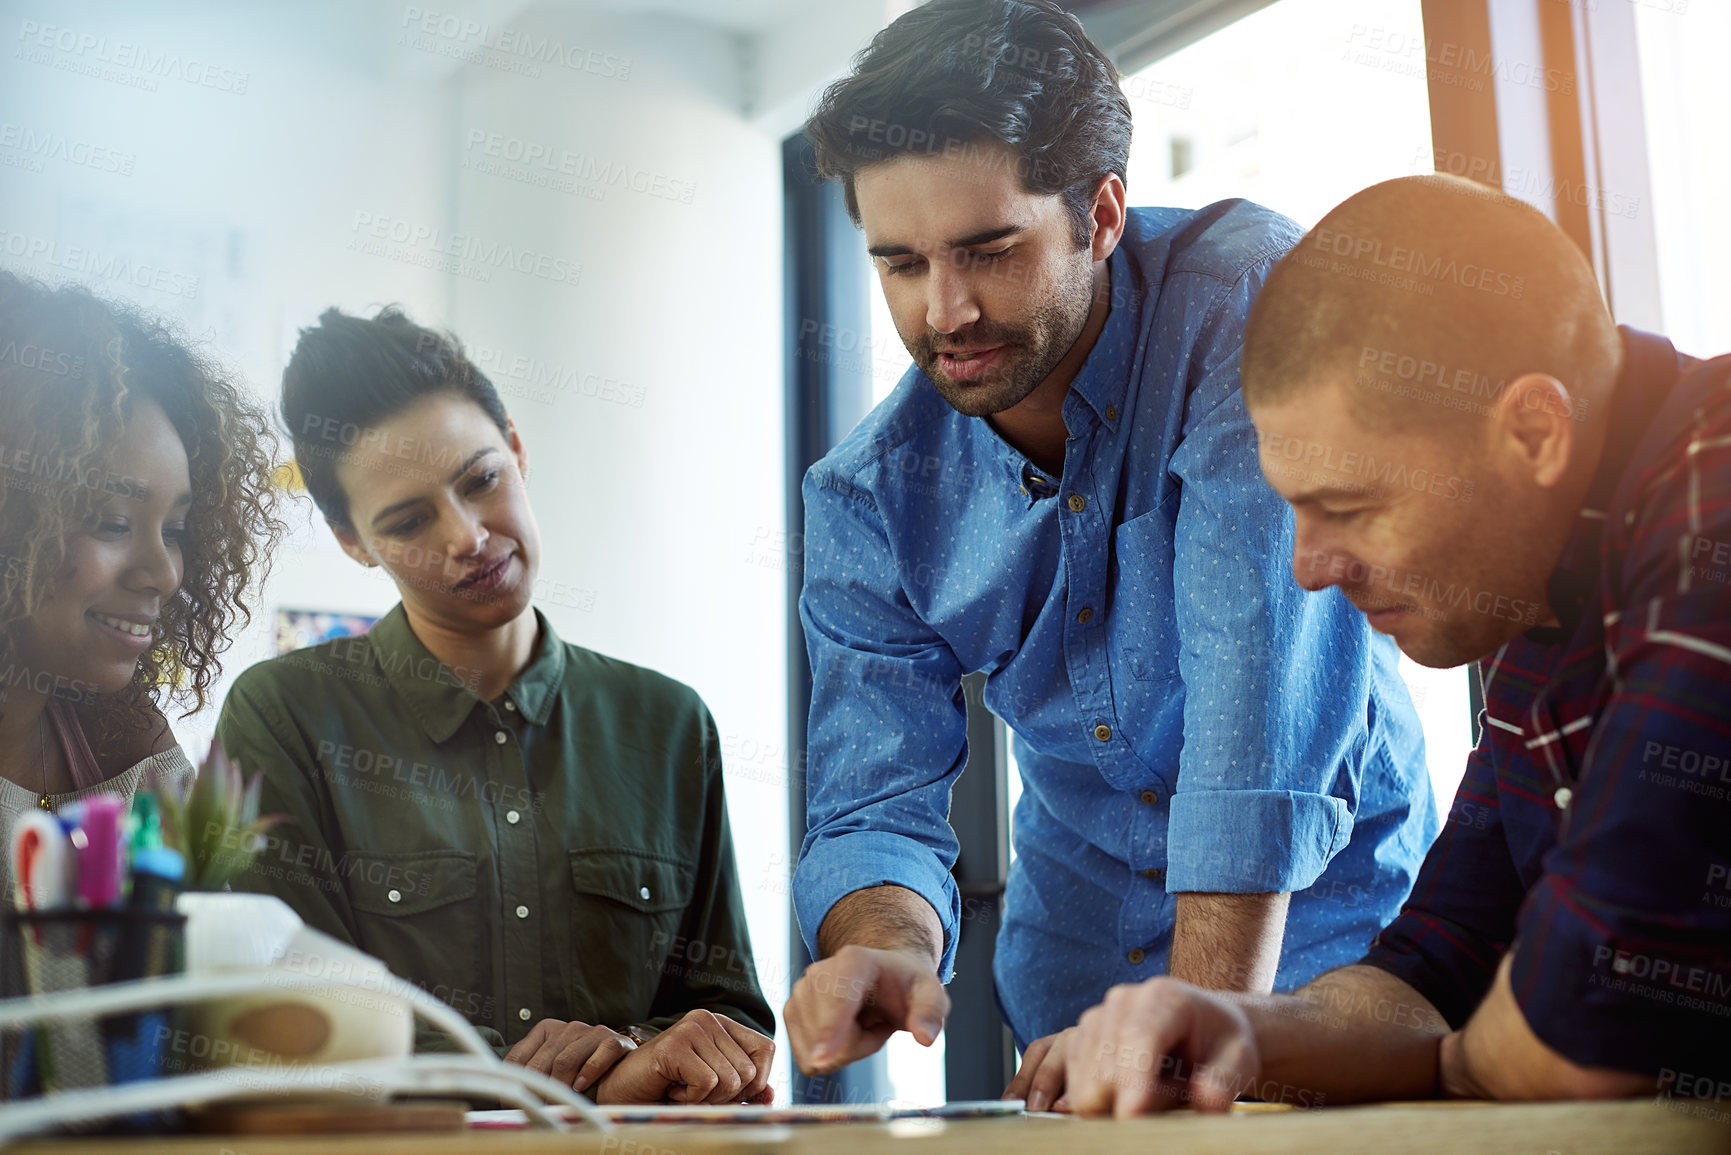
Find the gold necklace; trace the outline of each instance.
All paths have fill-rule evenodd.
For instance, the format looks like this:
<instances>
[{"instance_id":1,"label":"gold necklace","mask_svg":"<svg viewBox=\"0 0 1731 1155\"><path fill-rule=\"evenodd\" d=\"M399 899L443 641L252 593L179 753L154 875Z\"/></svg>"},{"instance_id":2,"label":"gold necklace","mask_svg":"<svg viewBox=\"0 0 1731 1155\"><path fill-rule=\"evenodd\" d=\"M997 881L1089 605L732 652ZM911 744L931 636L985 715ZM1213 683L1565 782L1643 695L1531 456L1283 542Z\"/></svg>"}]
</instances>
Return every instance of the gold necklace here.
<instances>
[{"instance_id":1,"label":"gold necklace","mask_svg":"<svg viewBox=\"0 0 1731 1155\"><path fill-rule=\"evenodd\" d=\"M49 724L46 705L40 721L40 740L39 744L40 756L41 784L43 789L38 798L38 807L44 811L51 811L52 807L49 795L46 791L47 781L47 728Z\"/></svg>"}]
</instances>

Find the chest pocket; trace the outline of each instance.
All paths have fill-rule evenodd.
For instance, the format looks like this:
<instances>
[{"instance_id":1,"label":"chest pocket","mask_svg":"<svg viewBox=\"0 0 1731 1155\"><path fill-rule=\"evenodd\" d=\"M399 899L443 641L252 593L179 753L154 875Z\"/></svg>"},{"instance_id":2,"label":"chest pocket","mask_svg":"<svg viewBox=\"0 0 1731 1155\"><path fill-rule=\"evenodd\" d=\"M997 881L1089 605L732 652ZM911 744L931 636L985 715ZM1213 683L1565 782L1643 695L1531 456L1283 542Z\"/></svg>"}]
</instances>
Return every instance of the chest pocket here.
<instances>
[{"instance_id":1,"label":"chest pocket","mask_svg":"<svg viewBox=\"0 0 1731 1155\"><path fill-rule=\"evenodd\" d=\"M1109 638L1113 663L1121 678L1126 670L1131 681L1160 682L1178 678L1178 647L1173 588L1174 522L1178 495L1175 489L1159 507L1118 526L1114 532L1110 572L1112 596Z\"/></svg>"},{"instance_id":2,"label":"chest pocket","mask_svg":"<svg viewBox=\"0 0 1731 1155\"><path fill-rule=\"evenodd\" d=\"M685 956L675 950L683 913L691 901L695 882L695 869L682 861L632 849L585 849L570 852L570 866L575 894L572 933L602 1022L632 1022L649 1016L655 994L664 981L684 979Z\"/></svg>"},{"instance_id":3,"label":"chest pocket","mask_svg":"<svg viewBox=\"0 0 1731 1155\"><path fill-rule=\"evenodd\" d=\"M383 960L394 973L422 986L463 1013L470 1013L479 982L479 952L482 941L490 942L494 935L481 929L477 900L477 862L474 854L453 849L389 855L349 855L344 864L347 888L359 935L358 948Z\"/></svg>"}]
</instances>

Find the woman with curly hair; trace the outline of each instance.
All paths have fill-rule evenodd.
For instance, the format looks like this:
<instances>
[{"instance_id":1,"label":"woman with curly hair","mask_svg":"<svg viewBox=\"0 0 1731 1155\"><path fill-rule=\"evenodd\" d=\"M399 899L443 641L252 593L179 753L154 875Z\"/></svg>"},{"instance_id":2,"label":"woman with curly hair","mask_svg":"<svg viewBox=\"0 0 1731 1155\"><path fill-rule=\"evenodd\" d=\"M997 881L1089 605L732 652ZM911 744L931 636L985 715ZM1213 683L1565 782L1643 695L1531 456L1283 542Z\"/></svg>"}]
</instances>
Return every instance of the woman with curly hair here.
<instances>
[{"instance_id":1,"label":"woman with curly hair","mask_svg":"<svg viewBox=\"0 0 1731 1155\"><path fill-rule=\"evenodd\" d=\"M155 320L72 286L54 289L0 270L0 834L28 807L55 808L100 789L130 798L154 776L190 779L193 770L160 707L171 699L201 709L219 673L217 658L237 623L251 618L244 597L279 535L271 476L275 441L266 415L237 386ZM0 861L0 884L11 894L10 865Z\"/></svg>"}]
</instances>

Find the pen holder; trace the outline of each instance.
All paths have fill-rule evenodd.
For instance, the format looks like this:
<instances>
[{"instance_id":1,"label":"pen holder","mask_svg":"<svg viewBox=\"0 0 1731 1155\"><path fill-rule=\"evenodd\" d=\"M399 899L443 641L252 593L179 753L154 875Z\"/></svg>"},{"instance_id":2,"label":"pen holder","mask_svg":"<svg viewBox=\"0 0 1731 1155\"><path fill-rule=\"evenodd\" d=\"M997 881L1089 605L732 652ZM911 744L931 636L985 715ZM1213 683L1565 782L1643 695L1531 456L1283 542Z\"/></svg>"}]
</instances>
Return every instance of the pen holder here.
<instances>
[{"instance_id":1,"label":"pen holder","mask_svg":"<svg viewBox=\"0 0 1731 1155\"><path fill-rule=\"evenodd\" d=\"M40 996L68 990L181 973L183 968L185 916L176 912L124 907L98 910L0 911L0 997ZM129 1082L164 1075L174 1034L171 1009L165 1008L35 1025L21 1032L7 1034L0 1048L0 1071L4 1076L4 1098L15 1099L67 1090Z\"/></svg>"}]
</instances>

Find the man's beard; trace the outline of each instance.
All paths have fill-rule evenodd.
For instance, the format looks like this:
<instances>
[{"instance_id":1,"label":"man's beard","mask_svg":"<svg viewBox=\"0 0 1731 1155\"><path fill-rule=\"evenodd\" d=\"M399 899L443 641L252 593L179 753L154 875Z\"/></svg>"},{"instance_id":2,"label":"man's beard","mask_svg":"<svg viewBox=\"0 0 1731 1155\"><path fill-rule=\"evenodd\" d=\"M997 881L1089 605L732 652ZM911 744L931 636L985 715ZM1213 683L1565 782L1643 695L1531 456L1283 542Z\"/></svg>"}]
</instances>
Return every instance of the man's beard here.
<instances>
[{"instance_id":1,"label":"man's beard","mask_svg":"<svg viewBox=\"0 0 1731 1155\"><path fill-rule=\"evenodd\" d=\"M984 317L964 330L947 336L928 329L907 345L911 356L947 403L964 416L983 417L1002 412L1022 402L1044 381L1075 344L1087 322L1092 296L1092 263L1085 263L1088 275L1070 283L1063 297L1037 305L1025 324L996 323ZM978 378L963 382L951 379L939 365L938 354L958 348L1002 346L998 362Z\"/></svg>"}]
</instances>

